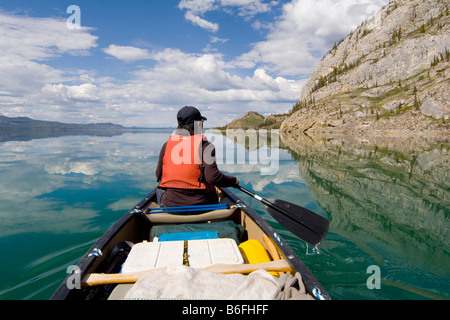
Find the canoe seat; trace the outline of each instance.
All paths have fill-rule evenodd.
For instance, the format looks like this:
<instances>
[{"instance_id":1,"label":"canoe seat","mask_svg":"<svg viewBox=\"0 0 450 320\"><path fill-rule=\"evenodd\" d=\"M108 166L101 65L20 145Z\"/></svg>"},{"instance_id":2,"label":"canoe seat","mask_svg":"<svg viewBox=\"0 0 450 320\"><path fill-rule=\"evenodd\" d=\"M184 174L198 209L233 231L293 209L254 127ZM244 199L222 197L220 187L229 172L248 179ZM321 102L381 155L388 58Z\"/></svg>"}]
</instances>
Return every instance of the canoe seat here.
<instances>
[{"instance_id":1,"label":"canoe seat","mask_svg":"<svg viewBox=\"0 0 450 320\"><path fill-rule=\"evenodd\" d=\"M238 208L231 208L229 209L222 209L210 211L198 214L184 215L179 214L161 213L156 213L146 214L146 217L153 223L185 223L200 222L217 220L229 218L234 212Z\"/></svg>"},{"instance_id":2,"label":"canoe seat","mask_svg":"<svg viewBox=\"0 0 450 320\"><path fill-rule=\"evenodd\" d=\"M195 223L172 224L164 224L152 226L149 238L152 242L155 237L160 238L162 234L168 233L172 234L177 233L186 233L207 231L212 232L216 232L219 238L228 238L232 239L239 245L242 241L246 235L246 231L243 226L234 222L230 220L224 221L216 221L209 223L201 223L193 222Z\"/></svg>"}]
</instances>

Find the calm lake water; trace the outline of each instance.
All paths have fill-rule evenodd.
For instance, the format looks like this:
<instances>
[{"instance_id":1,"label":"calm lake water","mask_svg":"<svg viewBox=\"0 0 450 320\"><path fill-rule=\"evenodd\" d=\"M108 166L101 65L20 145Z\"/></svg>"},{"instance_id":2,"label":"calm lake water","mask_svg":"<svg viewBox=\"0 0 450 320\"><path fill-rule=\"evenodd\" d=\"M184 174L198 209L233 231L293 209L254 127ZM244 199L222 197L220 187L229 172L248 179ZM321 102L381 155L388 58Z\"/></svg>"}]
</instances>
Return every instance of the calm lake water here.
<instances>
[{"instance_id":1,"label":"calm lake water","mask_svg":"<svg viewBox=\"0 0 450 320\"><path fill-rule=\"evenodd\" d=\"M238 176L242 185L267 198L279 198L308 208L330 220L330 232L316 251L274 221L261 204L236 190L236 194L259 212L289 243L334 299L450 299L450 256L449 217L450 213L449 142L446 138L316 137L273 136L267 141L273 148L269 151L260 135L257 146L249 146L212 133L208 136L216 144L219 166L224 173ZM2 253L0 260L0 299L48 299L66 276L67 267L74 264L111 225L157 185L154 174L160 148L171 132L167 130L154 131L105 136L78 135L33 139L25 136L0 137L0 246ZM378 282L379 288L369 288Z\"/></svg>"}]
</instances>

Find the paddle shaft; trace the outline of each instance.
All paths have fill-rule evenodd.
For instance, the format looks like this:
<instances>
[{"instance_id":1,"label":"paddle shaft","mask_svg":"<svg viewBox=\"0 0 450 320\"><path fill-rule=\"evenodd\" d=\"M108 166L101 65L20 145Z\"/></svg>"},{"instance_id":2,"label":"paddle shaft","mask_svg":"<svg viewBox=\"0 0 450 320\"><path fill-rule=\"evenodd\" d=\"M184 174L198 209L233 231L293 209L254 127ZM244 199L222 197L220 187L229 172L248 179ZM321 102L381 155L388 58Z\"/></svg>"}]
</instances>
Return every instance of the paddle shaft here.
<instances>
[{"instance_id":1,"label":"paddle shaft","mask_svg":"<svg viewBox=\"0 0 450 320\"><path fill-rule=\"evenodd\" d=\"M287 261L288 260L279 260L265 263L253 264L216 264L200 269L202 270L221 274L242 273L249 273L261 269L268 271L274 271L278 272L287 271L294 271ZM156 270L157 269L149 270L140 272L113 274L100 274L98 273L88 274L83 278L82 285L94 286L118 283L135 283L138 279L144 275Z\"/></svg>"},{"instance_id":2,"label":"paddle shaft","mask_svg":"<svg viewBox=\"0 0 450 320\"><path fill-rule=\"evenodd\" d=\"M271 202L264 198L246 189L239 185L235 187L236 188L251 196L261 202L265 205L271 207L276 210L280 210L280 208L278 208L271 203Z\"/></svg>"}]
</instances>

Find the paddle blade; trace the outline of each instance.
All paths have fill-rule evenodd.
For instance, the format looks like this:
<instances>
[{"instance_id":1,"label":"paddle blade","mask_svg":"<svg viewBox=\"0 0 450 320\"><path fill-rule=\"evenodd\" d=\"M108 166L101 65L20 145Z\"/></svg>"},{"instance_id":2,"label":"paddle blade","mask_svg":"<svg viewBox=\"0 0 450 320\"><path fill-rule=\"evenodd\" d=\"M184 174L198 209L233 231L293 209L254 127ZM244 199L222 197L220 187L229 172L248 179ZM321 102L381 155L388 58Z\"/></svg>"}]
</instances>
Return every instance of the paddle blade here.
<instances>
[{"instance_id":1,"label":"paddle blade","mask_svg":"<svg viewBox=\"0 0 450 320\"><path fill-rule=\"evenodd\" d=\"M327 235L329 227L329 221L317 214L305 208L289 202L278 199L266 199L271 205L264 204L270 215L288 230L298 237L315 246L319 244Z\"/></svg>"}]
</instances>

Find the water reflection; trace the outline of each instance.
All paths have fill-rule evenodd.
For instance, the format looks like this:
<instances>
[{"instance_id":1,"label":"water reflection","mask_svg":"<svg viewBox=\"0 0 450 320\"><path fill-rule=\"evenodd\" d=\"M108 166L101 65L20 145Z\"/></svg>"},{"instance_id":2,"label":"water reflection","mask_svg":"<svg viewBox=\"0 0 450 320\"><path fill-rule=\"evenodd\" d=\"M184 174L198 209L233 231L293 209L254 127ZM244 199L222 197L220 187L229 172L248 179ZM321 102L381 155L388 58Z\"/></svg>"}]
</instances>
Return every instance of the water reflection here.
<instances>
[{"instance_id":1,"label":"water reflection","mask_svg":"<svg viewBox=\"0 0 450 320\"><path fill-rule=\"evenodd\" d=\"M120 197L110 199L105 197L103 206L97 205L101 198L99 194L105 190L113 194L118 193L125 196L136 190L151 190L157 182L147 176L155 170L160 146L167 133L127 133L113 138L105 136L68 136L46 139L35 139L28 141L9 141L0 143L0 217L2 221L0 228L0 238L22 233L39 232L61 233L75 230L84 232L95 230L99 227L92 218L106 212L108 204L117 210L127 210L134 205L131 201L111 204L107 201L116 202ZM135 201L140 194L134 194L131 200Z\"/></svg>"},{"instance_id":2,"label":"water reflection","mask_svg":"<svg viewBox=\"0 0 450 320\"><path fill-rule=\"evenodd\" d=\"M59 136L55 138L44 138L40 135L28 138L7 137L12 140L0 142L0 243L3 261L0 268L0 299L48 299L65 276L67 266L74 264L103 233L120 217L157 185L154 173L160 148L170 132L158 130L153 132L124 132L120 135L99 135L93 136L81 135Z\"/></svg>"},{"instance_id":3,"label":"water reflection","mask_svg":"<svg viewBox=\"0 0 450 320\"><path fill-rule=\"evenodd\" d=\"M449 138L444 136L419 137L355 136L301 136L281 135L282 143L292 151L292 156L297 160L300 174L317 201L329 214L330 223L329 252L333 253L333 234L337 234L353 242L373 258L374 263L387 266L397 280L400 273L404 273L403 280L417 273L417 268L445 277L448 284L449 275L448 270L450 250L449 223L450 208L449 149ZM384 281L393 285L394 281L387 276ZM428 277L421 273L422 278Z\"/></svg>"},{"instance_id":4,"label":"water reflection","mask_svg":"<svg viewBox=\"0 0 450 320\"><path fill-rule=\"evenodd\" d=\"M429 297L442 297L442 292L448 291L449 242L448 232L449 200L449 175L448 139L440 137L429 138L333 137L281 136L281 148L273 149L274 141L268 140L266 145L260 143L253 149L211 131L207 137L216 144L217 159L223 172L238 176L243 185L268 198L278 198L298 204L327 217L331 220L330 233L320 247L321 254L313 254L300 239L292 237L266 213L261 204L237 193L269 221L301 257L334 298L396 298L400 292L386 293L385 286ZM0 142L0 243L6 263L1 266L0 293L1 298L48 298L66 275L64 267L74 263L104 231L157 184L154 174L160 149L172 131L157 131L153 132L129 133L113 136L65 136L56 138L8 141ZM365 286L367 267L372 264L382 266L382 292L369 291ZM270 162L259 161L263 155L270 155L279 161L276 175L261 175L262 169L275 166ZM236 163L241 152L245 153L243 165ZM234 163L227 163L228 154L233 154ZM437 288L435 292L424 292L423 288Z\"/></svg>"},{"instance_id":5,"label":"water reflection","mask_svg":"<svg viewBox=\"0 0 450 320\"><path fill-rule=\"evenodd\" d=\"M125 128L121 129L63 129L37 128L30 128L22 127L19 129L4 128L0 127L0 142L9 141L28 141L36 139L40 139L55 138L67 136L97 136L110 137L123 134L126 132L130 132L143 131L145 130L129 129Z\"/></svg>"}]
</instances>

